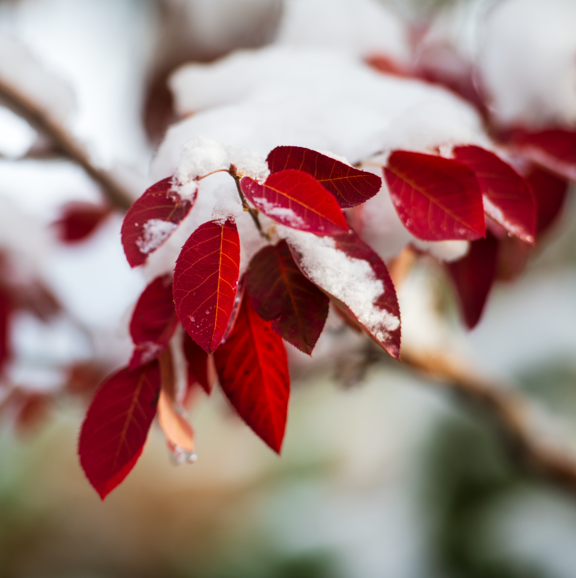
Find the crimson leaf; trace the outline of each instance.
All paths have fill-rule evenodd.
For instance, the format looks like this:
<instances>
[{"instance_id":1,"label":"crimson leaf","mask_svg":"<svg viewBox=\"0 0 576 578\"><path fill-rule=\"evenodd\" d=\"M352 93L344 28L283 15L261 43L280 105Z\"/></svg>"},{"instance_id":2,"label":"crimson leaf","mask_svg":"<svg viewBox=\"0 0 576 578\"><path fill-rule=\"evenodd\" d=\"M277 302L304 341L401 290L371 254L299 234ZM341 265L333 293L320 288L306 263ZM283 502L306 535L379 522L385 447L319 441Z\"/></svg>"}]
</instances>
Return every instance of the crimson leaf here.
<instances>
[{"instance_id":1,"label":"crimson leaf","mask_svg":"<svg viewBox=\"0 0 576 578\"><path fill-rule=\"evenodd\" d=\"M156 360L133 371L123 368L109 377L101 386L90 405L81 429L79 441L79 452L81 465L89 481L103 499L124 479L134 466L141 452L157 408L157 402L161 384L160 368Z\"/></svg>"},{"instance_id":2,"label":"crimson leaf","mask_svg":"<svg viewBox=\"0 0 576 578\"><path fill-rule=\"evenodd\" d=\"M328 294L344 313L363 328L368 335L395 358L399 358L401 337L400 312L395 289L384 262L372 249L352 232L335 235L331 238L317 238L300 233L290 235L287 239L295 260L304 275L312 282Z\"/></svg>"},{"instance_id":3,"label":"crimson leaf","mask_svg":"<svg viewBox=\"0 0 576 578\"><path fill-rule=\"evenodd\" d=\"M208 354L186 333L183 334L183 349L187 364L188 386L190 387L196 383L200 385L208 395L211 393L215 379L214 371L211 365L211 360Z\"/></svg>"},{"instance_id":4,"label":"crimson leaf","mask_svg":"<svg viewBox=\"0 0 576 578\"><path fill-rule=\"evenodd\" d=\"M319 182L307 173L300 171L288 169L270 175L263 185L248 177L244 177L241 181L241 187L244 194L256 208L269 217L283 225L293 228L314 233L320 235L328 235L344 230L348 231L348 225L337 201Z\"/></svg>"},{"instance_id":5,"label":"crimson leaf","mask_svg":"<svg viewBox=\"0 0 576 578\"><path fill-rule=\"evenodd\" d=\"M464 319L468 329L474 328L479 321L495 278L498 253L498 241L489 233L486 238L472 242L468 254L460 260L446 264L455 287Z\"/></svg>"},{"instance_id":6,"label":"crimson leaf","mask_svg":"<svg viewBox=\"0 0 576 578\"><path fill-rule=\"evenodd\" d=\"M142 196L133 203L125 216L121 232L122 243L126 257L131 267L135 267L144 263L149 255L160 247L189 213L195 201L182 198L173 187L173 178L166 178L155 184L144 192Z\"/></svg>"},{"instance_id":7,"label":"crimson leaf","mask_svg":"<svg viewBox=\"0 0 576 578\"><path fill-rule=\"evenodd\" d=\"M251 261L246 277L246 288L253 307L264 320L272 322L271 327L279 335L305 353L311 353L322 331L328 314L329 298L303 275L294 261L290 249L285 241L281 241L277 245L264 247Z\"/></svg>"},{"instance_id":8,"label":"crimson leaf","mask_svg":"<svg viewBox=\"0 0 576 578\"><path fill-rule=\"evenodd\" d=\"M401 220L408 230L417 237L424 240L435 241L454 239L458 240L473 240L485 236L485 223L481 193L477 179L471 170L455 161L437 156L405 151L394 151L390 156L384 171L391 198Z\"/></svg>"},{"instance_id":9,"label":"crimson leaf","mask_svg":"<svg viewBox=\"0 0 576 578\"><path fill-rule=\"evenodd\" d=\"M536 132L517 131L514 137L515 143L526 157L566 179L576 181L576 132L564 129L547 129Z\"/></svg>"},{"instance_id":10,"label":"crimson leaf","mask_svg":"<svg viewBox=\"0 0 576 578\"><path fill-rule=\"evenodd\" d=\"M66 243L74 243L85 239L110 215L111 211L109 207L93 203L83 202L72 202L63 206L61 210L61 216L54 224L57 228L58 233L60 240Z\"/></svg>"},{"instance_id":11,"label":"crimson leaf","mask_svg":"<svg viewBox=\"0 0 576 578\"><path fill-rule=\"evenodd\" d=\"M130 332L135 348L130 363L130 370L133 370L159 356L166 348L176 328L178 322L175 311L172 294L172 282L171 275L167 274L155 279L145 288L136 305L130 323Z\"/></svg>"},{"instance_id":12,"label":"crimson leaf","mask_svg":"<svg viewBox=\"0 0 576 578\"><path fill-rule=\"evenodd\" d=\"M240 258L240 240L235 222L228 220L222 224L216 221L204 222L186 241L178 258L174 272L174 284L173 291L175 307L179 318L188 334L208 353L212 353L218 346L224 337L234 306L238 283Z\"/></svg>"},{"instance_id":13,"label":"crimson leaf","mask_svg":"<svg viewBox=\"0 0 576 578\"><path fill-rule=\"evenodd\" d=\"M533 244L536 224L536 203L532 192L523 178L510 166L493 153L479 147L470 145L457 147L453 151L455 159L469 168L475 173L483 195L485 212L509 232L528 243Z\"/></svg>"},{"instance_id":14,"label":"crimson leaf","mask_svg":"<svg viewBox=\"0 0 576 578\"><path fill-rule=\"evenodd\" d=\"M240 416L253 431L275 452L280 453L285 430L290 386L286 351L282 339L272 330L270 322L261 319L251 306L250 299L245 295L233 330L228 339L216 350L214 357L219 381L224 392Z\"/></svg>"},{"instance_id":15,"label":"crimson leaf","mask_svg":"<svg viewBox=\"0 0 576 578\"><path fill-rule=\"evenodd\" d=\"M381 178L374 174L357 169L313 150L302 147L290 146L280 146L272 150L266 159L272 174L288 169L293 169L308 173L324 186L336 198L341 208L349 208L363 203L377 194L382 184Z\"/></svg>"}]
</instances>

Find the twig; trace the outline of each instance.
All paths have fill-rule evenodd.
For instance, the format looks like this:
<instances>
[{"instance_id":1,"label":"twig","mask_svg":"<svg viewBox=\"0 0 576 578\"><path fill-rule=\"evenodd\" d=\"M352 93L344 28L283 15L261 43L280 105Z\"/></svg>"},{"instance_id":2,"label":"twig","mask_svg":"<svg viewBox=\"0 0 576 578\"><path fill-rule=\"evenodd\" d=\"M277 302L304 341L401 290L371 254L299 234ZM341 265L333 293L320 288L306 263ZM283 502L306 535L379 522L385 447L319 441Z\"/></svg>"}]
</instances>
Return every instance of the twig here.
<instances>
[{"instance_id":1,"label":"twig","mask_svg":"<svg viewBox=\"0 0 576 578\"><path fill-rule=\"evenodd\" d=\"M270 240L269 236L264 232L259 219L258 214L258 210L250 207L241 189L240 182L240 177L238 174L234 165L231 165L228 171L230 175L234 179L240 199L242 204L243 210L248 212L252 218L261 236L266 239Z\"/></svg>"},{"instance_id":2,"label":"twig","mask_svg":"<svg viewBox=\"0 0 576 578\"><path fill-rule=\"evenodd\" d=\"M493 421L499 432L507 443L513 457L524 467L533 473L576 492L576 456L543 442L541 435L533 427L529 418L529 404L525 398L506 387L497 384L480 376L461 363L457 362L447 353L419 353L404 347L402 354L403 364L415 369L484 410Z\"/></svg>"},{"instance_id":3,"label":"twig","mask_svg":"<svg viewBox=\"0 0 576 578\"><path fill-rule=\"evenodd\" d=\"M32 126L52 140L57 148L68 158L83 168L89 176L100 185L103 193L111 204L121 210L127 210L132 202L131 196L124 186L120 183L107 171L95 166L92 162L86 149L58 122L53 119L35 102L22 93L15 87L4 82L0 77L0 98L18 114L27 120Z\"/></svg>"}]
</instances>

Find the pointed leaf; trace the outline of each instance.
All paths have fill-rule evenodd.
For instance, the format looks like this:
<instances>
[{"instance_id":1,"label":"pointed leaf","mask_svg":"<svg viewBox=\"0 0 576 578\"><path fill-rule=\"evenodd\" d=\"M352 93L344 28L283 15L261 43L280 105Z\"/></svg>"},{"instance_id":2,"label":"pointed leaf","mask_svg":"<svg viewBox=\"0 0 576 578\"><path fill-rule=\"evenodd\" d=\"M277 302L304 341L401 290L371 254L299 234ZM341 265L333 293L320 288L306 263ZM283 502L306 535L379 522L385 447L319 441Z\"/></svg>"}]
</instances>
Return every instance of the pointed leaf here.
<instances>
[{"instance_id":1,"label":"pointed leaf","mask_svg":"<svg viewBox=\"0 0 576 578\"><path fill-rule=\"evenodd\" d=\"M238 283L240 258L240 240L235 222L228 220L223 224L213 220L200 226L186 241L178 258L174 273L174 301L179 319L187 332L207 353L211 353L218 347L226 332L234 306Z\"/></svg>"},{"instance_id":2,"label":"pointed leaf","mask_svg":"<svg viewBox=\"0 0 576 578\"><path fill-rule=\"evenodd\" d=\"M183 349L187 364L188 387L192 387L196 383L200 385L206 394L210 395L216 378L215 371L213 367L213 362L209 355L185 332L183 335Z\"/></svg>"},{"instance_id":3,"label":"pointed leaf","mask_svg":"<svg viewBox=\"0 0 576 578\"><path fill-rule=\"evenodd\" d=\"M166 349L178 323L174 306L172 294L172 275L166 274L155 279L145 288L137 303L132 316L130 326L130 332L135 348L130 363L130 370L133 370L157 357Z\"/></svg>"},{"instance_id":4,"label":"pointed leaf","mask_svg":"<svg viewBox=\"0 0 576 578\"><path fill-rule=\"evenodd\" d=\"M470 145L453 148L453 153L456 160L469 168L475 173L483 196L485 212L509 232L528 243L533 244L536 224L536 203L532 192L523 178L509 165L492 152L479 147Z\"/></svg>"},{"instance_id":5,"label":"pointed leaf","mask_svg":"<svg viewBox=\"0 0 576 578\"><path fill-rule=\"evenodd\" d=\"M468 254L460 260L447 264L447 268L455 287L464 320L469 329L475 328L480 319L495 278L498 253L498 241L489 233L486 238L472 242Z\"/></svg>"},{"instance_id":6,"label":"pointed leaf","mask_svg":"<svg viewBox=\"0 0 576 578\"><path fill-rule=\"evenodd\" d=\"M536 132L517 131L513 138L514 142L524 155L534 162L566 179L576 182L576 132L564 129L549 129Z\"/></svg>"},{"instance_id":7,"label":"pointed leaf","mask_svg":"<svg viewBox=\"0 0 576 578\"><path fill-rule=\"evenodd\" d=\"M540 168L536 165L531 164L527 169L524 176L535 197L537 208L537 226L536 226L538 237L547 230L557 219L561 213L564 205L568 189L568 182L563 178L559 177L545 169Z\"/></svg>"},{"instance_id":8,"label":"pointed leaf","mask_svg":"<svg viewBox=\"0 0 576 578\"><path fill-rule=\"evenodd\" d=\"M400 218L407 229L418 238L431 241L448 240L473 240L485 236L485 224L482 197L477 179L471 170L455 161L437 156L405 151L394 151L390 156L384 171L391 198Z\"/></svg>"},{"instance_id":9,"label":"pointed leaf","mask_svg":"<svg viewBox=\"0 0 576 578\"><path fill-rule=\"evenodd\" d=\"M342 208L349 208L363 203L377 194L382 184L381 178L374 174L357 169L343 162L334 159L313 150L302 147L290 146L280 146L272 150L266 159L272 174L289 169L293 169L310 174L334 196Z\"/></svg>"},{"instance_id":10,"label":"pointed leaf","mask_svg":"<svg viewBox=\"0 0 576 578\"><path fill-rule=\"evenodd\" d=\"M399 358L401 337L400 312L395 289L384 262L372 249L352 232L336 235L330 238L320 238L304 233L291 233L287 239L295 260L304 275L325 292L332 297L334 302L354 321L358 323L371 338L395 358Z\"/></svg>"},{"instance_id":11,"label":"pointed leaf","mask_svg":"<svg viewBox=\"0 0 576 578\"><path fill-rule=\"evenodd\" d=\"M279 335L305 353L311 353L322 331L328 314L329 298L301 273L292 256L290 249L285 241L281 241L277 245L264 247L251 261L246 277L246 289L252 305L262 319L272 322L271 327Z\"/></svg>"},{"instance_id":12,"label":"pointed leaf","mask_svg":"<svg viewBox=\"0 0 576 578\"><path fill-rule=\"evenodd\" d=\"M248 199L256 208L269 217L279 223L289 227L322 235L326 235L348 230L348 225L337 201L319 182L307 173L300 171L288 169L270 175L263 185L248 177L241 179L241 185L242 191Z\"/></svg>"},{"instance_id":13,"label":"pointed leaf","mask_svg":"<svg viewBox=\"0 0 576 578\"><path fill-rule=\"evenodd\" d=\"M159 365L156 360L132 372L127 368L121 369L106 380L96 394L89 408L82 426L79 442L80 462L89 481L103 499L125 478L136 462L146 440L150 426L155 415L161 382Z\"/></svg>"},{"instance_id":14,"label":"pointed leaf","mask_svg":"<svg viewBox=\"0 0 576 578\"><path fill-rule=\"evenodd\" d=\"M173 178L167 178L160 181L145 191L143 195L133 203L125 216L121 231L122 243L127 260L131 267L135 267L144 263L149 255L162 245L189 213L196 199L183 199L173 187Z\"/></svg>"},{"instance_id":15,"label":"pointed leaf","mask_svg":"<svg viewBox=\"0 0 576 578\"><path fill-rule=\"evenodd\" d=\"M228 340L216 350L214 357L220 384L224 392L240 416L246 423L270 448L279 453L281 449L286 424L290 384L285 346L281 338L272 329L269 322L262 320L253 309L248 297L244 296L235 326Z\"/></svg>"},{"instance_id":16,"label":"pointed leaf","mask_svg":"<svg viewBox=\"0 0 576 578\"><path fill-rule=\"evenodd\" d=\"M59 239L66 243L73 243L81 241L90 236L97 228L111 213L110 207L99 204L84 202L71 202L62 207L60 218L54 224L57 228Z\"/></svg>"}]
</instances>

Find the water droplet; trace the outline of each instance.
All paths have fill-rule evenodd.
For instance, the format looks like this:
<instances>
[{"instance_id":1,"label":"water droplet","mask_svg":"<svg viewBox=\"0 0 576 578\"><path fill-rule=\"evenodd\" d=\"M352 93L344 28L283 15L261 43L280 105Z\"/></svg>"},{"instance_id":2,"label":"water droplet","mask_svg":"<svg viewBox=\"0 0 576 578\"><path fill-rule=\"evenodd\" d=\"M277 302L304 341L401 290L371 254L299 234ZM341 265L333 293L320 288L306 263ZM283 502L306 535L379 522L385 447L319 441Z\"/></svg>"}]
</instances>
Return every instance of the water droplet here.
<instances>
[{"instance_id":1,"label":"water droplet","mask_svg":"<svg viewBox=\"0 0 576 578\"><path fill-rule=\"evenodd\" d=\"M210 311L208 308L205 313L206 313L207 316L210 312Z\"/></svg>"},{"instance_id":2,"label":"water droplet","mask_svg":"<svg viewBox=\"0 0 576 578\"><path fill-rule=\"evenodd\" d=\"M195 322L195 318L196 317L192 316L191 315L190 320L193 324Z\"/></svg>"},{"instance_id":3,"label":"water droplet","mask_svg":"<svg viewBox=\"0 0 576 578\"><path fill-rule=\"evenodd\" d=\"M173 465L178 466L185 464L192 464L196 462L198 458L196 453L192 451L185 450L179 446L172 443L169 440L167 443L170 453L170 458Z\"/></svg>"}]
</instances>

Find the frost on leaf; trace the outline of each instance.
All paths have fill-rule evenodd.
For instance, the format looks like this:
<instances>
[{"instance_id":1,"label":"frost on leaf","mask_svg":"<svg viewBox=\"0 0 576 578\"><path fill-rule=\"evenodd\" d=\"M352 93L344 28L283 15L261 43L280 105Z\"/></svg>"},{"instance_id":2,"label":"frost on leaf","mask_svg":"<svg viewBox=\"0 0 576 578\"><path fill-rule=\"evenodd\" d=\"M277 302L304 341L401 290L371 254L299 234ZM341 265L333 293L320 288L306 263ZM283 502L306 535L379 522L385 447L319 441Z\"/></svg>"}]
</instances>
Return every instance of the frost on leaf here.
<instances>
[{"instance_id":1,"label":"frost on leaf","mask_svg":"<svg viewBox=\"0 0 576 578\"><path fill-rule=\"evenodd\" d=\"M367 334L394 357L399 358L401 334L399 306L394 286L384 263L372 249L352 232L321 238L305 233L286 230L282 232L288 242L296 262L306 277L333 298L336 304L347 314L360 324Z\"/></svg>"},{"instance_id":2,"label":"frost on leaf","mask_svg":"<svg viewBox=\"0 0 576 578\"><path fill-rule=\"evenodd\" d=\"M483 197L485 212L509 232L527 243L533 244L536 225L536 205L533 193L523 178L510 166L493 153L476 146L460 146L453 150L454 158L472 170L476 175Z\"/></svg>"},{"instance_id":3,"label":"frost on leaf","mask_svg":"<svg viewBox=\"0 0 576 578\"><path fill-rule=\"evenodd\" d=\"M363 203L377 194L382 184L381 178L374 174L363 171L313 150L302 147L288 146L280 146L272 150L267 158L271 173L276 173L288 169L293 169L305 172L311 175L334 196L342 208L353 207Z\"/></svg>"},{"instance_id":4,"label":"frost on leaf","mask_svg":"<svg viewBox=\"0 0 576 578\"><path fill-rule=\"evenodd\" d=\"M322 331L328 314L329 300L327 296L303 275L294 260L286 241L280 241L277 245L264 247L251 261L246 276L246 290L254 308L263 319L271 322L272 329L287 341L305 353L310 355Z\"/></svg>"},{"instance_id":5,"label":"frost on leaf","mask_svg":"<svg viewBox=\"0 0 576 578\"><path fill-rule=\"evenodd\" d=\"M155 279L145 288L136 305L130 323L130 332L135 348L130 363L131 370L147 363L161 354L166 348L176 328L178 322L175 311L172 294L172 280L170 275L163 275Z\"/></svg>"},{"instance_id":6,"label":"frost on leaf","mask_svg":"<svg viewBox=\"0 0 576 578\"><path fill-rule=\"evenodd\" d=\"M90 405L83 423L79 440L79 453L81 465L89 481L103 499L125 478L134 466L141 453L157 408L157 402L161 384L160 370L158 361L154 361L131 372L127 367L111 375L101 386Z\"/></svg>"},{"instance_id":7,"label":"frost on leaf","mask_svg":"<svg viewBox=\"0 0 576 578\"><path fill-rule=\"evenodd\" d=\"M186 241L178 258L174 272L173 295L177 314L185 330L206 353L212 353L223 339L233 311L238 285L240 257L240 248L238 231L235 223L229 220L223 223L212 221L202 224Z\"/></svg>"},{"instance_id":8,"label":"frost on leaf","mask_svg":"<svg viewBox=\"0 0 576 578\"><path fill-rule=\"evenodd\" d=\"M135 201L126 214L122 227L121 235L125 254L131 267L135 267L144 263L149 255L161 246L188 214L195 202L195 198L189 199L182 198L174 188L172 178L167 178L160 181L145 191L143 195Z\"/></svg>"},{"instance_id":9,"label":"frost on leaf","mask_svg":"<svg viewBox=\"0 0 576 578\"><path fill-rule=\"evenodd\" d=\"M455 161L436 156L406 151L394 151L390 156L384 172L392 201L401 220L408 230L417 238L429 241L452 240L474 240L485 236L485 223L482 197L477 179L471 170Z\"/></svg>"},{"instance_id":10,"label":"frost on leaf","mask_svg":"<svg viewBox=\"0 0 576 578\"><path fill-rule=\"evenodd\" d=\"M469 253L461 260L446 264L449 273L455 287L464 320L469 329L474 328L479 321L495 278L498 253L498 241L489 233L486 238L471 242Z\"/></svg>"},{"instance_id":11,"label":"frost on leaf","mask_svg":"<svg viewBox=\"0 0 576 578\"><path fill-rule=\"evenodd\" d=\"M242 191L251 203L260 211L275 221L288 227L321 235L326 235L349 230L344 216L335 198L315 179L307 173L300 171L289 169L271 174L263 185L252 179L246 177L241 180Z\"/></svg>"},{"instance_id":12,"label":"frost on leaf","mask_svg":"<svg viewBox=\"0 0 576 578\"><path fill-rule=\"evenodd\" d=\"M229 337L213 354L220 384L225 394L242 419L270 448L280 453L286 425L290 387L286 350L282 339L272 329L270 323L260 318L251 305L249 298L245 295L242 301L235 325Z\"/></svg>"}]
</instances>

